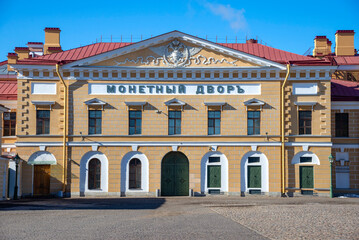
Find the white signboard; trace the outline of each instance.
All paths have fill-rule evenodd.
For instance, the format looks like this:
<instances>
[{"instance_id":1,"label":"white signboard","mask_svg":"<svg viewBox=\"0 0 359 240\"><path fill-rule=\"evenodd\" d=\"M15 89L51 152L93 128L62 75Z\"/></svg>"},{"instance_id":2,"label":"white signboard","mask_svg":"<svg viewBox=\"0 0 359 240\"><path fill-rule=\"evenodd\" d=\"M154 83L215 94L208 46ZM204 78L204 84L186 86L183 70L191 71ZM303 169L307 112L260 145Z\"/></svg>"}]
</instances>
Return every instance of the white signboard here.
<instances>
[{"instance_id":1,"label":"white signboard","mask_svg":"<svg viewBox=\"0 0 359 240\"><path fill-rule=\"evenodd\" d=\"M261 95L261 84L117 84L95 83L89 83L89 94L94 95Z\"/></svg>"},{"instance_id":2,"label":"white signboard","mask_svg":"<svg viewBox=\"0 0 359 240\"><path fill-rule=\"evenodd\" d=\"M56 95L56 83L37 83L33 82L32 84L31 82L31 93L34 94L52 95Z\"/></svg>"},{"instance_id":3,"label":"white signboard","mask_svg":"<svg viewBox=\"0 0 359 240\"><path fill-rule=\"evenodd\" d=\"M293 94L296 95L316 95L318 92L318 88L317 83L293 83Z\"/></svg>"}]
</instances>

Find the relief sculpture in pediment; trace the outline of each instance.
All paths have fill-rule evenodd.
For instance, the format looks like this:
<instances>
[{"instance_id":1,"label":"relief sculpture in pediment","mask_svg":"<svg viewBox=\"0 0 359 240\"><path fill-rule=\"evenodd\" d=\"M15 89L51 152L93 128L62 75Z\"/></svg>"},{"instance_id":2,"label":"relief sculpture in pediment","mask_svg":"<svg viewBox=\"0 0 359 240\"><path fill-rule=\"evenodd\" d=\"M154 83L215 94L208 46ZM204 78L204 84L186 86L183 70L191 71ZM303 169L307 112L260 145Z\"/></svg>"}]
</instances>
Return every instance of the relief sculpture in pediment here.
<instances>
[{"instance_id":1,"label":"relief sculpture in pediment","mask_svg":"<svg viewBox=\"0 0 359 240\"><path fill-rule=\"evenodd\" d=\"M196 47L188 46L181 42L176 39L167 44L163 46L153 47L148 48L158 56L147 55L146 57L140 56L134 59L127 58L123 61L115 61L116 65L121 66L130 63L144 65L151 65L158 66L162 64L168 67L174 67L172 68L181 67L187 67L191 65L191 64L200 65L202 64L207 65L222 63L226 63L231 65L236 66L235 62L238 60L228 61L224 58L220 59L216 59L213 57L208 57L198 54L204 47Z\"/></svg>"}]
</instances>

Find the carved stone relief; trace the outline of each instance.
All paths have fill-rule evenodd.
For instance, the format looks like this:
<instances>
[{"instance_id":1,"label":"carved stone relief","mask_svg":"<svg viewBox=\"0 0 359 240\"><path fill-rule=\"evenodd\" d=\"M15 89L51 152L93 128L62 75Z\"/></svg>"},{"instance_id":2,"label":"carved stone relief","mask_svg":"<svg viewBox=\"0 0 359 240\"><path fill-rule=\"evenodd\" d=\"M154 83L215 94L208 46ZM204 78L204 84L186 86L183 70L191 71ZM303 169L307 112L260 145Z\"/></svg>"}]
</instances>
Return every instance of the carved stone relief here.
<instances>
[{"instance_id":1,"label":"carved stone relief","mask_svg":"<svg viewBox=\"0 0 359 240\"><path fill-rule=\"evenodd\" d=\"M188 46L181 42L176 39L164 46L154 47L148 48L153 52L159 56L152 56L152 55L144 57L140 56L135 59L131 59L127 58L121 62L114 60L117 65L123 65L127 63L131 63L145 65L152 65L159 66L161 62L166 66L175 68L178 67L187 67L193 64L199 65L201 64L208 65L222 63L226 63L231 65L236 66L235 62L238 60L228 61L224 58L220 59L216 59L212 57L208 58L202 55L196 55L204 48L200 47L194 47Z\"/></svg>"}]
</instances>

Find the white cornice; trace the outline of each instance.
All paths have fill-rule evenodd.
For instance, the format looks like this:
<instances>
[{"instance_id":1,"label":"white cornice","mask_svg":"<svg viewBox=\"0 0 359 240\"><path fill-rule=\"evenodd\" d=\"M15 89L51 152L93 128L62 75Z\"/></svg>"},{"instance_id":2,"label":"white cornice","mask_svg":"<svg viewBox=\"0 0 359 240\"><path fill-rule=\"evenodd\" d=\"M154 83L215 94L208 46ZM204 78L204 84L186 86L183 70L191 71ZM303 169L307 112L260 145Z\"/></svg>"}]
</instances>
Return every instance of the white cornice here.
<instances>
[{"instance_id":1,"label":"white cornice","mask_svg":"<svg viewBox=\"0 0 359 240\"><path fill-rule=\"evenodd\" d=\"M339 148L350 149L355 148L355 149L359 148L359 144L333 144L333 148Z\"/></svg>"},{"instance_id":2,"label":"white cornice","mask_svg":"<svg viewBox=\"0 0 359 240\"><path fill-rule=\"evenodd\" d=\"M123 146L130 146L134 145L141 146L150 146L154 147L159 146L168 146L170 147L175 146L198 147L207 147L215 145L216 146L247 146L249 147L254 145L259 146L270 146L274 147L282 145L280 142L209 142L211 141L205 142L163 142L140 141L122 142L98 141L96 142L68 142L68 146L76 147L93 146L95 145L100 146L112 147ZM17 142L16 145L18 147L25 147L54 146L62 146L62 142Z\"/></svg>"},{"instance_id":3,"label":"white cornice","mask_svg":"<svg viewBox=\"0 0 359 240\"><path fill-rule=\"evenodd\" d=\"M333 110L350 109L359 109L359 101L332 101L331 104L331 109Z\"/></svg>"},{"instance_id":4,"label":"white cornice","mask_svg":"<svg viewBox=\"0 0 359 240\"><path fill-rule=\"evenodd\" d=\"M355 71L359 70L359 65L340 65L337 70L340 71Z\"/></svg>"},{"instance_id":5,"label":"white cornice","mask_svg":"<svg viewBox=\"0 0 359 240\"><path fill-rule=\"evenodd\" d=\"M119 142L109 141L98 141L94 142L68 142L68 146L76 147L93 146L113 147L122 146L131 146L135 145L140 146L152 146L150 147L166 146L170 147L175 146L197 147L220 146L246 146L250 147L255 145L256 146L263 146L274 147L281 146L281 142L210 142L212 141L204 142L184 142L170 141L162 142L140 141ZM284 146L299 147L307 146L312 147L331 147L334 145L330 142L287 142ZM20 147L57 146L62 146L62 142L17 142L15 146ZM340 144L336 144L336 146Z\"/></svg>"},{"instance_id":6,"label":"white cornice","mask_svg":"<svg viewBox=\"0 0 359 240\"><path fill-rule=\"evenodd\" d=\"M298 147L308 146L313 147L331 147L333 145L332 142L287 142L286 141L285 146Z\"/></svg>"}]
</instances>

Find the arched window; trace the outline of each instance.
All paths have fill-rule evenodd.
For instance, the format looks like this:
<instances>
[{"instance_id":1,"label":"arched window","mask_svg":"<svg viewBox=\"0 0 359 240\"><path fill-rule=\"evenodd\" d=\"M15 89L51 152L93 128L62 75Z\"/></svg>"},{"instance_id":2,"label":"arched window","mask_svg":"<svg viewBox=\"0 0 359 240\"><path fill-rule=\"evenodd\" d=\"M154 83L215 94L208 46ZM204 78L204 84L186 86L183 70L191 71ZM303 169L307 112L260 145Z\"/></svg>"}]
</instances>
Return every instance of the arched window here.
<instances>
[{"instance_id":1,"label":"arched window","mask_svg":"<svg viewBox=\"0 0 359 240\"><path fill-rule=\"evenodd\" d=\"M129 162L129 189L141 189L141 162L139 159L135 158Z\"/></svg>"},{"instance_id":2,"label":"arched window","mask_svg":"<svg viewBox=\"0 0 359 240\"><path fill-rule=\"evenodd\" d=\"M90 160L88 168L88 189L93 190L97 189L101 189L101 161L98 159L95 158Z\"/></svg>"}]
</instances>

